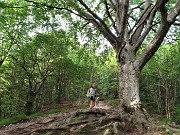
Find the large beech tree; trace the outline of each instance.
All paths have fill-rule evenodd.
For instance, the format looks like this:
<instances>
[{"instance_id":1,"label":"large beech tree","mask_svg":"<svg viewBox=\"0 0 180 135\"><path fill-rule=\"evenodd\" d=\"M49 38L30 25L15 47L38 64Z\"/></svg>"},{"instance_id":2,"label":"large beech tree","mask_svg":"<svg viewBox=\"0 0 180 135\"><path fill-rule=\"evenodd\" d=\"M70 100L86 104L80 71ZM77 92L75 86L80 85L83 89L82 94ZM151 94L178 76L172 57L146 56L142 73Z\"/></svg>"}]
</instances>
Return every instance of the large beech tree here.
<instances>
[{"instance_id":1,"label":"large beech tree","mask_svg":"<svg viewBox=\"0 0 180 135\"><path fill-rule=\"evenodd\" d=\"M77 25L84 22L84 27L87 27L93 30L98 30L101 35L111 44L116 54L117 60L119 67L119 95L123 105L130 107L136 108L140 106L139 87L139 76L141 71L146 64L152 57L158 49L162 43L168 32L173 24L179 29L179 25L178 16L180 12L180 0L176 0L171 1L167 0L146 0L142 1L136 0L94 0L52 0L54 1L46 0L24 0L26 4L21 4L26 8L31 9L35 8L37 9L41 8L47 12L51 14L53 9L55 15L59 14L63 15L74 23ZM70 15L75 15L78 17L73 17ZM95 37L97 36L93 33Z\"/></svg>"}]
</instances>

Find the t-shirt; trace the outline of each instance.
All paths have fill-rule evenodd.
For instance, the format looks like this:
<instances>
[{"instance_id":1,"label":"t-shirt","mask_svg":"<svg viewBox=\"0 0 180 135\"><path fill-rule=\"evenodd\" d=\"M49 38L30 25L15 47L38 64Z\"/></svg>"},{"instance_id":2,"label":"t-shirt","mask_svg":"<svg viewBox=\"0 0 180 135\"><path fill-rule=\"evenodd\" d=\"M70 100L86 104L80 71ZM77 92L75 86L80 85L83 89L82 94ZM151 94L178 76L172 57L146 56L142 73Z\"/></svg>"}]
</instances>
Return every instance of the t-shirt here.
<instances>
[{"instance_id":1,"label":"t-shirt","mask_svg":"<svg viewBox=\"0 0 180 135\"><path fill-rule=\"evenodd\" d=\"M95 94L95 90L92 88L90 88L90 93L93 97Z\"/></svg>"}]
</instances>

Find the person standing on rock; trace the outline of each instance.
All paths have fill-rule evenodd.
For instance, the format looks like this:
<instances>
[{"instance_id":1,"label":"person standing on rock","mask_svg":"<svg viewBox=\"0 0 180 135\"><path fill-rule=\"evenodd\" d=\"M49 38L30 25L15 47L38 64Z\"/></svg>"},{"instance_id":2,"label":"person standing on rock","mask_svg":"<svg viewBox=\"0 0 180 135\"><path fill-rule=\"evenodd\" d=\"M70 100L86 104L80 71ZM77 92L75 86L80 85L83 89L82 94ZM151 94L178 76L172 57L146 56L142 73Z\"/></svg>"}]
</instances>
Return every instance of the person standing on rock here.
<instances>
[{"instance_id":1,"label":"person standing on rock","mask_svg":"<svg viewBox=\"0 0 180 135\"><path fill-rule=\"evenodd\" d=\"M95 100L96 96L94 87L95 87L94 83L93 82L90 86L89 93L90 91L90 101L91 99L90 104L90 109L92 109L95 105Z\"/></svg>"}]
</instances>

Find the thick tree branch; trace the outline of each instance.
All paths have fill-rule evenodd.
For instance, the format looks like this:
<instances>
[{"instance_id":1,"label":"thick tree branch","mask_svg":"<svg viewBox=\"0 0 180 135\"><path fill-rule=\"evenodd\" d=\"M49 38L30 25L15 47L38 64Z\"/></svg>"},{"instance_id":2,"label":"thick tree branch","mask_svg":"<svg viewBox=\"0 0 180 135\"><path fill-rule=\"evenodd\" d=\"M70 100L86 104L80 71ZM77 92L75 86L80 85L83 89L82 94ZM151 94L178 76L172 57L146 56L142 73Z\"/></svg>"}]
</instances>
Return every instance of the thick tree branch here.
<instances>
[{"instance_id":1,"label":"thick tree branch","mask_svg":"<svg viewBox=\"0 0 180 135\"><path fill-rule=\"evenodd\" d=\"M116 1L117 8L116 15L117 20L116 21L118 28L119 33L118 37L120 41L120 42L117 47L116 49L117 57L117 61L120 62L121 60L120 58L122 54L123 49L125 48L127 44L126 43L127 35L125 35L127 30L126 27L127 29L128 19L128 14L129 4L129 0L124 0L120 1ZM126 36L126 40L125 38Z\"/></svg>"},{"instance_id":2,"label":"thick tree branch","mask_svg":"<svg viewBox=\"0 0 180 135\"><path fill-rule=\"evenodd\" d=\"M170 24L174 23L176 20L176 18L179 14L180 16L180 0L177 0L176 3L175 7L173 9L169 15L168 15L167 19Z\"/></svg>"},{"instance_id":3,"label":"thick tree branch","mask_svg":"<svg viewBox=\"0 0 180 135\"><path fill-rule=\"evenodd\" d=\"M134 28L136 25L136 28L131 37L131 40L132 44L136 43L141 34L144 27L148 20L151 13L154 8L154 6L153 5L149 5L142 15L138 21L135 25Z\"/></svg>"},{"instance_id":4,"label":"thick tree branch","mask_svg":"<svg viewBox=\"0 0 180 135\"><path fill-rule=\"evenodd\" d=\"M87 12L93 16L93 18L98 20L101 26L102 25L104 28L104 30L102 31L102 27L100 31L102 32L105 31L108 31L104 33L109 33L108 35L111 36L111 41L108 41L112 44L115 44L115 43L119 42L117 38L111 31L102 19L89 8L82 0L78 0L81 5L87 10ZM108 37L104 37L108 40L110 38ZM114 39L114 43L112 41L112 39ZM103 33L102 34L104 35ZM108 34L105 34L106 35Z\"/></svg>"},{"instance_id":5,"label":"thick tree branch","mask_svg":"<svg viewBox=\"0 0 180 135\"><path fill-rule=\"evenodd\" d=\"M104 37L105 38L111 43L114 48L115 48L116 44L116 42L108 32L109 31L106 31L102 25L100 24L102 23L100 23L89 14L87 13L84 14L84 15L90 23L92 23L100 32Z\"/></svg>"},{"instance_id":6,"label":"thick tree branch","mask_svg":"<svg viewBox=\"0 0 180 135\"><path fill-rule=\"evenodd\" d=\"M113 27L116 32L117 36L119 33L119 32L116 26L114 19L113 19L111 14L110 14L108 5L107 0L104 1L104 2L106 9L107 14L109 19L111 20Z\"/></svg>"},{"instance_id":7,"label":"thick tree branch","mask_svg":"<svg viewBox=\"0 0 180 135\"><path fill-rule=\"evenodd\" d=\"M128 22L127 20L128 16L129 0L123 0L120 2L121 1L117 1L117 3L116 3L118 7L117 14L117 20L119 35L118 34L119 39L121 42L120 46L118 48L120 49L121 48L123 43L122 41L124 41L124 37L126 29L125 30L126 26L127 22Z\"/></svg>"},{"instance_id":8,"label":"thick tree branch","mask_svg":"<svg viewBox=\"0 0 180 135\"><path fill-rule=\"evenodd\" d=\"M133 36L141 25L146 21L147 21L148 18L150 13L151 13L152 10L154 6L153 5L149 5L139 19L134 26L135 27L137 27L132 35Z\"/></svg>"},{"instance_id":9,"label":"thick tree branch","mask_svg":"<svg viewBox=\"0 0 180 135\"><path fill-rule=\"evenodd\" d=\"M135 62L136 67L140 69L138 70L142 70L142 69L145 65L158 49L167 33L171 25L168 23L167 18L167 11L165 7L165 5L167 1L168 0L161 0L157 1L157 4L156 4L161 14L161 22L160 27L157 33L153 39L146 48L145 48L140 56Z\"/></svg>"},{"instance_id":10,"label":"thick tree branch","mask_svg":"<svg viewBox=\"0 0 180 135\"><path fill-rule=\"evenodd\" d=\"M169 25L167 26L161 26L161 27L154 38L149 44L148 47L146 47L141 55L136 61L136 63L135 61L137 67L141 70L142 70L142 69L149 60L154 54L156 52L163 41L163 40L167 33L170 27Z\"/></svg>"},{"instance_id":11,"label":"thick tree branch","mask_svg":"<svg viewBox=\"0 0 180 135\"><path fill-rule=\"evenodd\" d=\"M129 18L130 18L136 22L139 22L137 21L139 20L135 18L134 15L131 15L135 10L136 9L144 10L140 7L145 3L143 2L140 3L140 4L133 8L131 8L129 13L127 14L129 14ZM134 28L137 24L137 23L131 28L129 25L130 30L129 31L130 34L132 32ZM130 24L129 21L128 24Z\"/></svg>"},{"instance_id":12,"label":"thick tree branch","mask_svg":"<svg viewBox=\"0 0 180 135\"><path fill-rule=\"evenodd\" d=\"M157 11L157 9L155 6L154 8L151 12L149 19L145 27L145 29L141 36L139 36L139 40L138 38L134 46L135 54L139 48L142 44L144 40L148 34L152 27L153 20L155 15Z\"/></svg>"},{"instance_id":13,"label":"thick tree branch","mask_svg":"<svg viewBox=\"0 0 180 135\"><path fill-rule=\"evenodd\" d=\"M62 7L58 7L45 4L41 3L43 4L30 0L24 0L27 2L34 3L32 4L44 6L51 9L65 10L68 11L68 12L80 17L81 18L82 18L87 21L91 23L98 29L99 29L103 36L113 45L115 45L118 41L117 37L113 34L103 20L97 15L92 11L89 8L82 0L78 0L87 11L82 14L77 13L74 11L70 9ZM89 13L91 14L88 14Z\"/></svg>"}]
</instances>

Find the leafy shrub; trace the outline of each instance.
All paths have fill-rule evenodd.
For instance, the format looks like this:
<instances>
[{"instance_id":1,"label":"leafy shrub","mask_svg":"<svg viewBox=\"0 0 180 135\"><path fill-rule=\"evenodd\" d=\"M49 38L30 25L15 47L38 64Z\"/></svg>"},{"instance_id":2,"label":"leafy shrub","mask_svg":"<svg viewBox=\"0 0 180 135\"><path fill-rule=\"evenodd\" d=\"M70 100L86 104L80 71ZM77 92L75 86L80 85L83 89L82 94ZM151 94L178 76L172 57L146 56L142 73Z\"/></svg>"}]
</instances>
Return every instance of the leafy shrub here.
<instances>
[{"instance_id":1,"label":"leafy shrub","mask_svg":"<svg viewBox=\"0 0 180 135\"><path fill-rule=\"evenodd\" d=\"M164 125L170 122L170 119L165 116L158 116L157 120L159 121L159 124Z\"/></svg>"}]
</instances>

